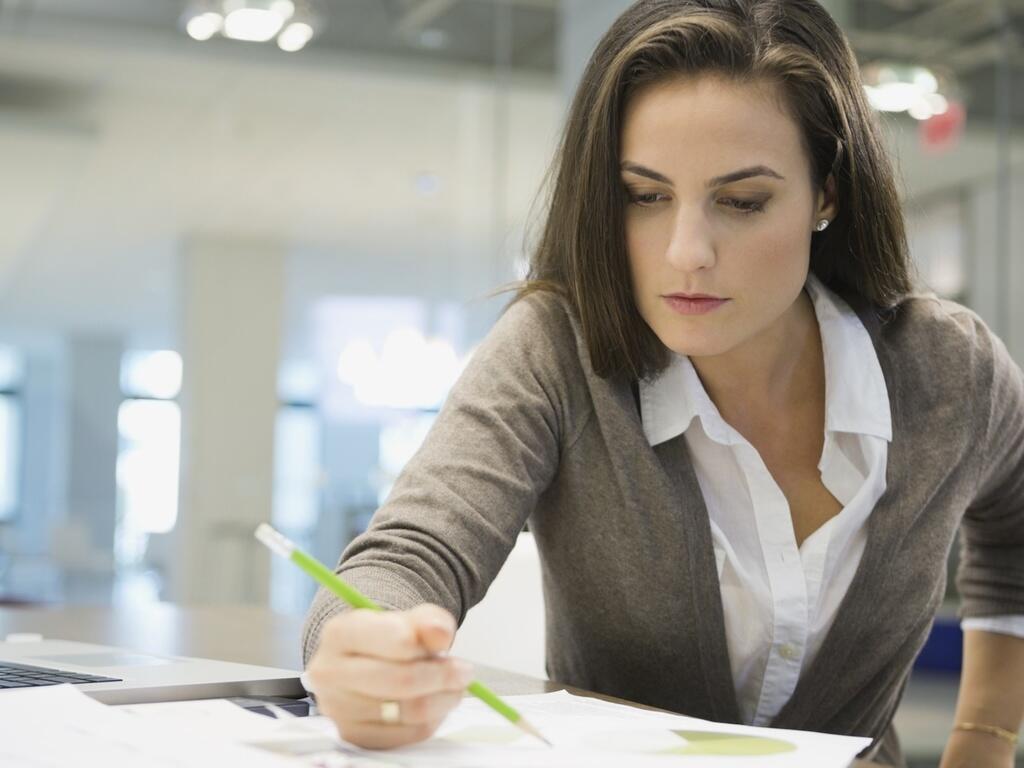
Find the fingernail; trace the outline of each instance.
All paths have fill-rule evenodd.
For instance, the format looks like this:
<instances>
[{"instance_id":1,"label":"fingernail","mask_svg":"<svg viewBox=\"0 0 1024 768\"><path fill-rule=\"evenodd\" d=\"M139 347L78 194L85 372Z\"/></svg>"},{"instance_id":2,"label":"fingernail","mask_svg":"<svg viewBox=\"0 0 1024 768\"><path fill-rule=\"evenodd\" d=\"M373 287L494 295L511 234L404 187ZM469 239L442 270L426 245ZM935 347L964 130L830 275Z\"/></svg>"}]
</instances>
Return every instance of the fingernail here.
<instances>
[{"instance_id":1,"label":"fingernail","mask_svg":"<svg viewBox=\"0 0 1024 768\"><path fill-rule=\"evenodd\" d=\"M473 665L461 659L456 659L452 661L460 685L464 687L470 683L473 677Z\"/></svg>"}]
</instances>

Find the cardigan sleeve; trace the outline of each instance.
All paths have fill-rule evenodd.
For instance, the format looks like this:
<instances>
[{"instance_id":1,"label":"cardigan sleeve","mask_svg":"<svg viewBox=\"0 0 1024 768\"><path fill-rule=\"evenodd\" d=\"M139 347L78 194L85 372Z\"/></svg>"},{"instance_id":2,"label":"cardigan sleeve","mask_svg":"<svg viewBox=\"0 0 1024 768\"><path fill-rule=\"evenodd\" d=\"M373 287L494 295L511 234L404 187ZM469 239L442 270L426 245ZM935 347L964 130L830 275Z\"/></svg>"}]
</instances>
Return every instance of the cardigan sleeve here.
<instances>
[{"instance_id":1,"label":"cardigan sleeve","mask_svg":"<svg viewBox=\"0 0 1024 768\"><path fill-rule=\"evenodd\" d=\"M552 295L533 295L511 304L476 351L439 413L421 448L404 468L386 501L376 512L367 531L352 541L339 561L336 571L370 598L391 609L405 609L428 601L448 609L461 624L467 611L482 598L515 543L541 493L549 485L559 465L561 446L568 443L574 420L570 408L572 370L580 367L574 334L563 304ZM317 645L323 623L347 606L321 588L314 598L303 632L303 658L307 662Z\"/></svg>"},{"instance_id":2,"label":"cardigan sleeve","mask_svg":"<svg viewBox=\"0 0 1024 768\"><path fill-rule=\"evenodd\" d=\"M979 343L986 345L986 354L981 357L990 361L991 383L987 390L987 424L981 449L982 460L977 494L964 515L961 532L961 558L957 576L957 585L962 599L960 614L965 618L1021 616L1024 612L1024 374L1010 356L1002 342L979 321Z\"/></svg>"}]
</instances>

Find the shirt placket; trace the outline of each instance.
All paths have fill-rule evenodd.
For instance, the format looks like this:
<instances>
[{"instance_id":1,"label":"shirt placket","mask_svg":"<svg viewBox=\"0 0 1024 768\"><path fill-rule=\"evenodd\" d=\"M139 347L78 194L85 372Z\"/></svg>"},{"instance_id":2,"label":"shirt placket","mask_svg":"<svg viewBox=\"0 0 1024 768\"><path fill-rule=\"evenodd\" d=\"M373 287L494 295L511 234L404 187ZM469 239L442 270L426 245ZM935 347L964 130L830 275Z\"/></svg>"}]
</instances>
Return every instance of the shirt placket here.
<instances>
[{"instance_id":1,"label":"shirt placket","mask_svg":"<svg viewBox=\"0 0 1024 768\"><path fill-rule=\"evenodd\" d=\"M767 725L790 697L796 687L808 643L808 596L800 554L794 535L788 502L754 448L745 441L737 446L739 459L750 486L755 518L771 595L771 619L772 641L768 654L761 690L752 725Z\"/></svg>"}]
</instances>

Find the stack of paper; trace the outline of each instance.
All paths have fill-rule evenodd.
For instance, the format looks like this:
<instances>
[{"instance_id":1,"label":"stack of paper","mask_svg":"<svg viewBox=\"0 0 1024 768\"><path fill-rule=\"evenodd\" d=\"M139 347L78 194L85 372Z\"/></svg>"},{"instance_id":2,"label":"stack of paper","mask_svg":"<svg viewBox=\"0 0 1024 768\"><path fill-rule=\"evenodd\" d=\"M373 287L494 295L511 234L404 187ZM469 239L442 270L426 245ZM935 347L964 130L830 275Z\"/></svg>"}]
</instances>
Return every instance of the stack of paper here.
<instances>
[{"instance_id":1,"label":"stack of paper","mask_svg":"<svg viewBox=\"0 0 1024 768\"><path fill-rule=\"evenodd\" d=\"M562 692L505 698L555 745L550 748L508 724L476 699L466 698L430 740L407 748L370 752L338 740L333 723L324 717L273 719L253 714L221 699L107 708L67 685L0 692L0 717L4 734L0 742L0 765L32 768L100 766L118 768L244 765L248 768L314 767L319 768L414 768L418 766L536 768L551 766L598 768L627 765L638 768L846 768L869 739L729 725L675 715L647 711Z\"/></svg>"},{"instance_id":2,"label":"stack of paper","mask_svg":"<svg viewBox=\"0 0 1024 768\"><path fill-rule=\"evenodd\" d=\"M479 701L467 698L447 719L433 739L411 747L381 753L365 751L343 744L343 751L375 759L388 766L492 766L521 767L564 766L660 768L768 768L772 766L791 768L847 768L859 752L870 744L870 739L722 724L698 719L643 710L561 692L532 696L513 696L506 699L555 746L549 747L508 725Z\"/></svg>"},{"instance_id":3,"label":"stack of paper","mask_svg":"<svg viewBox=\"0 0 1024 768\"><path fill-rule=\"evenodd\" d=\"M233 766L252 768L282 768L295 763L282 761L269 752L224 738L212 731L195 732L157 718L139 717L121 709L100 704L69 685L0 691L0 766L24 768L87 768L93 766L108 768L195 768ZM223 701L246 716L260 718Z\"/></svg>"}]
</instances>

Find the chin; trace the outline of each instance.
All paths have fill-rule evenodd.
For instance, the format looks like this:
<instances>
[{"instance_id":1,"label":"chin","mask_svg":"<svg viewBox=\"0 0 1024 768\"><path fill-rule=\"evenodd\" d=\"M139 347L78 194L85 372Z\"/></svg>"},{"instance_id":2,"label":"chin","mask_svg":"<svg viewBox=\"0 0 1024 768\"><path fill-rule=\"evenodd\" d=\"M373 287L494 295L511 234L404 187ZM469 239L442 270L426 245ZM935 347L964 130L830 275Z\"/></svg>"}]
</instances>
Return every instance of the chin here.
<instances>
[{"instance_id":1,"label":"chin","mask_svg":"<svg viewBox=\"0 0 1024 768\"><path fill-rule=\"evenodd\" d=\"M684 334L674 328L672 333L657 333L658 337L667 348L676 354L691 357L704 357L720 355L728 351L732 346L720 338L703 334L696 334L692 333Z\"/></svg>"}]
</instances>

